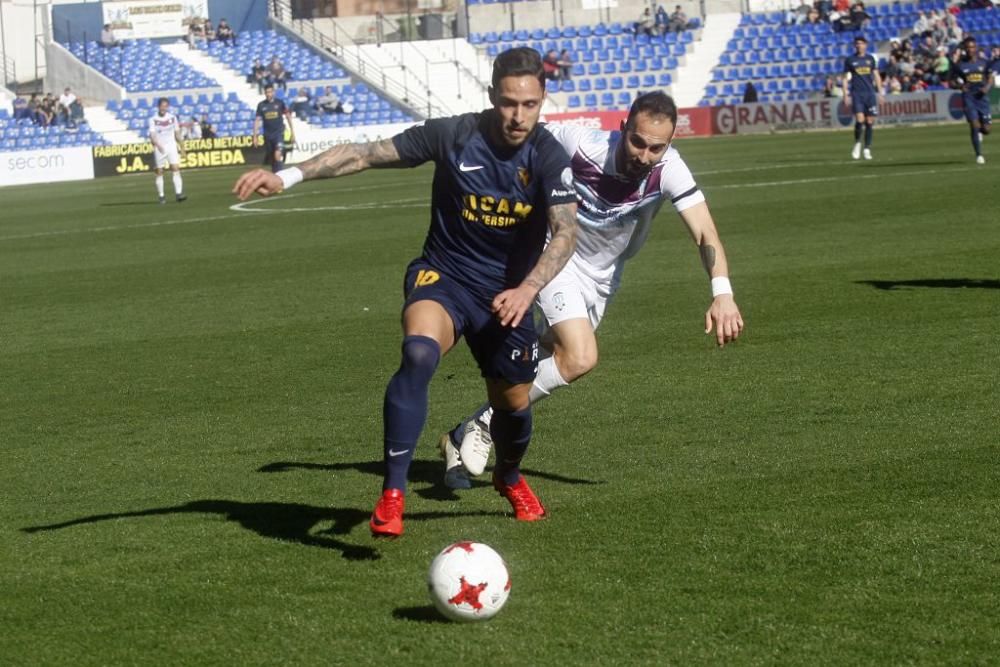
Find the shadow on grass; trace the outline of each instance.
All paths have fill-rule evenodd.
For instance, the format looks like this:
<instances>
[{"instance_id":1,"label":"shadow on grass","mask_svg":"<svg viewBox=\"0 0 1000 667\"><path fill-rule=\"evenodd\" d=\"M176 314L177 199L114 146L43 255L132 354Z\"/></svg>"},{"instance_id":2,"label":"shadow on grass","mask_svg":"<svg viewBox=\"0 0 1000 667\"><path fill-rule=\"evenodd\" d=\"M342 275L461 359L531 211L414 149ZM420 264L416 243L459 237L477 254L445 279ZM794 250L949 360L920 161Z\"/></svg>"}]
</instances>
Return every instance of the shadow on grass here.
<instances>
[{"instance_id":1,"label":"shadow on grass","mask_svg":"<svg viewBox=\"0 0 1000 667\"><path fill-rule=\"evenodd\" d=\"M427 623L437 623L446 624L451 622L439 613L434 606L430 605L425 606L407 607L396 608L392 613L393 618L400 620L406 620Z\"/></svg>"},{"instance_id":2,"label":"shadow on grass","mask_svg":"<svg viewBox=\"0 0 1000 667\"><path fill-rule=\"evenodd\" d=\"M443 484L444 465L442 461L416 460L411 463L409 478L411 482L425 483L431 486L413 491L418 495L429 500L456 500L460 498L458 494ZM383 473L383 461L377 461L325 464L320 463L279 461L262 466L257 472L271 473L286 472L294 470L310 470L330 472L352 470L381 477ZM590 485L603 484L603 481L576 478L529 469L521 469L528 478L536 477L563 484L578 485ZM473 480L474 487L492 487L490 475L484 475L481 479Z\"/></svg>"},{"instance_id":3,"label":"shadow on grass","mask_svg":"<svg viewBox=\"0 0 1000 667\"><path fill-rule=\"evenodd\" d=\"M890 280L870 280L854 281L858 284L865 284L881 290L889 291L907 288L940 288L951 289L968 288L991 289L1000 289L1000 280L990 279L975 279L965 278L945 279L936 279Z\"/></svg>"},{"instance_id":4,"label":"shadow on grass","mask_svg":"<svg viewBox=\"0 0 1000 667\"><path fill-rule=\"evenodd\" d=\"M350 560L375 560L381 556L375 548L348 543L334 536L348 535L354 528L367 522L370 516L369 511L351 508L319 507L295 503L251 503L227 500L199 500L176 506L88 516L59 523L22 528L23 533L36 533L119 519L196 513L218 515L264 537L318 547L339 550L344 558ZM502 516L501 512L413 512L406 515L406 521L419 521L466 516ZM321 529L316 527L327 522L332 522L331 526Z\"/></svg>"}]
</instances>

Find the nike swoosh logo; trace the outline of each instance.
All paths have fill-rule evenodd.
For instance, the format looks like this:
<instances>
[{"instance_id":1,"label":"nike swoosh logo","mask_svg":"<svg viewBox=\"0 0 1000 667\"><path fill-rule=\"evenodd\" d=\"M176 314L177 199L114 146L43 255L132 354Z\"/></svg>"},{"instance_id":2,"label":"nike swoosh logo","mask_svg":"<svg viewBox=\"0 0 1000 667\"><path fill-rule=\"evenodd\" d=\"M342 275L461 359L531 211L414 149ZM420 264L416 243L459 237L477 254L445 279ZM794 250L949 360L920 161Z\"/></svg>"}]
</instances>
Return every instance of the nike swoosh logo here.
<instances>
[{"instance_id":1,"label":"nike swoosh logo","mask_svg":"<svg viewBox=\"0 0 1000 667\"><path fill-rule=\"evenodd\" d=\"M388 454L390 457L394 457L402 455L408 452L410 450L406 449L397 451L392 449L389 449Z\"/></svg>"},{"instance_id":2,"label":"nike swoosh logo","mask_svg":"<svg viewBox=\"0 0 1000 667\"><path fill-rule=\"evenodd\" d=\"M483 165L475 166L468 166L463 163L465 162L460 162L459 168L463 172L468 172L483 169L484 167Z\"/></svg>"}]
</instances>

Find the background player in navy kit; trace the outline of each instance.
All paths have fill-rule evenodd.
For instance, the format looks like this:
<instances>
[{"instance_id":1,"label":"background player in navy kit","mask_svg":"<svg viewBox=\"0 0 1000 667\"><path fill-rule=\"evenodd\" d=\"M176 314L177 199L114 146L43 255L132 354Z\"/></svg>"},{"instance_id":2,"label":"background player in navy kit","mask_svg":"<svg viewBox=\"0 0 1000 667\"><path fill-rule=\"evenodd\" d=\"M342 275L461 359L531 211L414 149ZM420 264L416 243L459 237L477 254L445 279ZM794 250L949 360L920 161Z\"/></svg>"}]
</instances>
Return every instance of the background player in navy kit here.
<instances>
[{"instance_id":1,"label":"background player in navy kit","mask_svg":"<svg viewBox=\"0 0 1000 667\"><path fill-rule=\"evenodd\" d=\"M855 53L845 59L844 68L845 75L843 85L844 103L850 106L855 117L855 125L854 130L855 144L851 154L852 158L856 160L862 156L862 130L864 133L864 144L863 155L866 160L873 159L870 150L873 133L873 125L878 112L878 103L882 97L882 83L875 58L867 53L868 43L864 36L859 35L854 39Z\"/></svg>"},{"instance_id":2,"label":"background player in navy kit","mask_svg":"<svg viewBox=\"0 0 1000 667\"><path fill-rule=\"evenodd\" d=\"M384 442L385 480L369 525L374 535L397 536L403 532L404 496L409 466L427 415L428 386L441 357L464 335L483 375L493 414L490 432L498 454L493 486L511 503L517 520L531 521L544 518L545 510L520 473L519 465L530 440L532 422L529 395L537 364L538 341L530 311L538 291L560 271L575 251L576 206L567 154L550 134L536 128L545 94L544 75L540 55L532 49L518 48L504 52L495 60L489 95L494 108L480 113L432 120L385 141L338 146L276 175L258 169L241 176L233 190L243 200L255 192L267 197L306 179L338 177L372 167L413 166L429 161L435 162L431 208L431 224L421 256L410 264L406 273L401 366L388 384L384 402ZM550 237L546 247L546 218Z\"/></svg>"},{"instance_id":3,"label":"background player in navy kit","mask_svg":"<svg viewBox=\"0 0 1000 667\"><path fill-rule=\"evenodd\" d=\"M294 144L294 130L290 111L282 100L275 98L273 84L267 84L264 89L265 99L258 104L253 126L253 142L256 146L258 142L258 132L262 125L265 154L265 164L271 163L272 172L279 172L283 167L284 123L286 119L291 133L291 140Z\"/></svg>"},{"instance_id":4,"label":"background player in navy kit","mask_svg":"<svg viewBox=\"0 0 1000 667\"><path fill-rule=\"evenodd\" d=\"M954 64L955 79L961 86L965 117L969 125L972 144L976 155L976 163L985 164L981 146L983 136L989 134L991 125L991 111L988 93L995 79L990 62L980 56L976 40L970 36L963 41L960 59Z\"/></svg>"}]
</instances>

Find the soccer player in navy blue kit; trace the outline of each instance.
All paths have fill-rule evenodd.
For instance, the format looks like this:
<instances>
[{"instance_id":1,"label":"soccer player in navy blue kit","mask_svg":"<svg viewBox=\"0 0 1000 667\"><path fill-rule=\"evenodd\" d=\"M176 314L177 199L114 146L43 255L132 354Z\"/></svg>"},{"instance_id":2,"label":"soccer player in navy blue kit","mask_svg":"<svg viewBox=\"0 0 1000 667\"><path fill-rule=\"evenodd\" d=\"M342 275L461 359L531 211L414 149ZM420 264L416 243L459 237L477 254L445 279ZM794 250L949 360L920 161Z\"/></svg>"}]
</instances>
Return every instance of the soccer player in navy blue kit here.
<instances>
[{"instance_id":1,"label":"soccer player in navy blue kit","mask_svg":"<svg viewBox=\"0 0 1000 667\"><path fill-rule=\"evenodd\" d=\"M860 35L854 39L855 53L845 59L843 87L844 103L850 106L855 117L854 135L855 141L851 156L855 161L863 156L865 160L872 160L870 148L873 134L873 125L878 112L878 104L881 98L882 83L877 67L876 59L872 55L867 53L868 43L864 36ZM862 151L862 131L864 136L864 142Z\"/></svg>"},{"instance_id":2,"label":"soccer player in navy blue kit","mask_svg":"<svg viewBox=\"0 0 1000 667\"><path fill-rule=\"evenodd\" d=\"M538 340L530 310L539 291L561 270L576 249L576 203L568 157L558 141L536 126L545 96L545 80L540 55L530 48L513 48L495 58L489 95L494 108L482 112L426 121L388 140L337 146L295 167L273 175L259 169L243 175L233 189L240 199L278 193L304 180L342 176L373 167L412 167L432 160L435 164L431 204L431 224L421 256L408 265L404 286L402 361L385 392L383 452L385 467L384 489L368 524L374 536L399 536L403 531L403 511L408 469L427 415L428 387L440 359L463 335L484 377L489 400L494 409L490 430L498 454L492 484L510 503L518 520L532 521L544 518L546 511L521 474L519 465L531 439L532 421L529 394L538 364Z\"/></svg>"},{"instance_id":3,"label":"soccer player in navy blue kit","mask_svg":"<svg viewBox=\"0 0 1000 667\"><path fill-rule=\"evenodd\" d=\"M275 99L275 90L273 84L267 84L264 89L265 99L258 104L253 126L253 145L258 145L258 133L262 126L263 133L263 141L265 152L265 164L271 163L272 172L277 172L284 168L283 157L284 132L285 128L284 123L286 119L291 133L291 140L294 144L294 131L290 111L282 99Z\"/></svg>"},{"instance_id":4,"label":"soccer player in navy blue kit","mask_svg":"<svg viewBox=\"0 0 1000 667\"><path fill-rule=\"evenodd\" d=\"M985 159L982 153L982 138L989 134L991 126L991 111L988 93L995 79L990 62L980 56L976 40L970 36L963 41L960 59L953 64L954 80L961 88L965 116L969 125L972 144L976 155L976 164L985 164Z\"/></svg>"}]
</instances>

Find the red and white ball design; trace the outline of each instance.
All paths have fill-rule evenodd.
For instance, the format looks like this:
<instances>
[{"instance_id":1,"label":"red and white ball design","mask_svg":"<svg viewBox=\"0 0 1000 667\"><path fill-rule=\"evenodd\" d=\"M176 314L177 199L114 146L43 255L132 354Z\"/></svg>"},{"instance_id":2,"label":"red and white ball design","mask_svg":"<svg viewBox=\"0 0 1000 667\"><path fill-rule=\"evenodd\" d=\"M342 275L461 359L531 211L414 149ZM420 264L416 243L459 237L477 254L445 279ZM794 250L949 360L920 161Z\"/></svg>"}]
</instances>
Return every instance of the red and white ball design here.
<instances>
[{"instance_id":1,"label":"red and white ball design","mask_svg":"<svg viewBox=\"0 0 1000 667\"><path fill-rule=\"evenodd\" d=\"M469 541L453 543L438 554L431 564L428 576L428 586L431 599L438 610L447 618L458 621L475 621L489 619L497 613L507 601L511 585L507 567L501 556L488 545Z\"/></svg>"}]
</instances>

